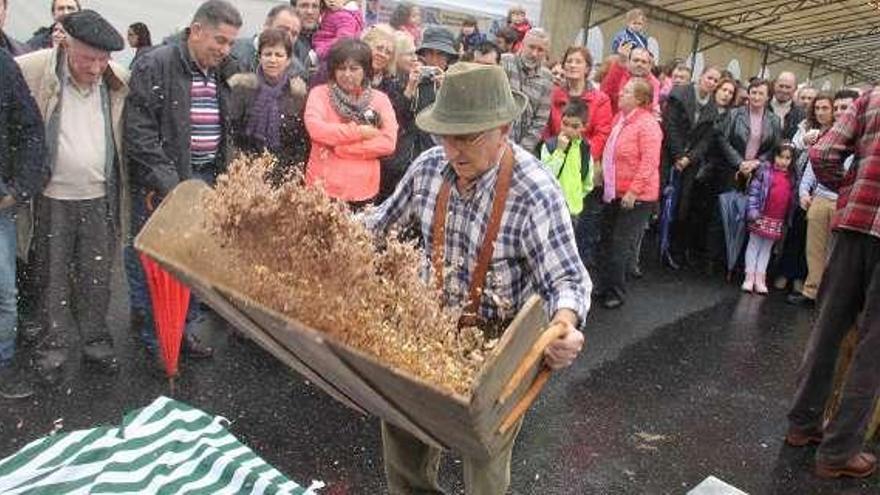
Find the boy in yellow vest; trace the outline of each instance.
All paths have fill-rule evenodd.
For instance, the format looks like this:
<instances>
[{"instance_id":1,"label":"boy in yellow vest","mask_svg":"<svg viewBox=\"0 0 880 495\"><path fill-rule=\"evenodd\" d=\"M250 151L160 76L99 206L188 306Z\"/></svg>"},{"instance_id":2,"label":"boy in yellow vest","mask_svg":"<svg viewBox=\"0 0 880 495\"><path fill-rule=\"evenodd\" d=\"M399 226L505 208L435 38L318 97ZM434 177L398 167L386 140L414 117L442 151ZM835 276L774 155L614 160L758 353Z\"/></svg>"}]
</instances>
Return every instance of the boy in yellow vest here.
<instances>
[{"instance_id":1,"label":"boy in yellow vest","mask_svg":"<svg viewBox=\"0 0 880 495\"><path fill-rule=\"evenodd\" d=\"M560 134L556 137L546 140L541 146L541 160L559 182L575 228L575 239L583 262L589 266L591 251L595 250L590 239L590 224L577 225L581 222L590 220L578 218L584 210L586 197L594 188L594 168L591 156L589 141L583 138L583 133L588 121L588 110L586 104L578 97L569 101L563 109Z\"/></svg>"},{"instance_id":2,"label":"boy in yellow vest","mask_svg":"<svg viewBox=\"0 0 880 495\"><path fill-rule=\"evenodd\" d=\"M566 104L563 110L561 125L561 131L559 135L544 142L541 147L541 160L556 178L562 190L571 215L574 219L580 214L584 207L584 197L593 190L593 167L588 140L583 139L582 134L587 124L588 111L584 102L579 99L573 99Z\"/></svg>"}]
</instances>

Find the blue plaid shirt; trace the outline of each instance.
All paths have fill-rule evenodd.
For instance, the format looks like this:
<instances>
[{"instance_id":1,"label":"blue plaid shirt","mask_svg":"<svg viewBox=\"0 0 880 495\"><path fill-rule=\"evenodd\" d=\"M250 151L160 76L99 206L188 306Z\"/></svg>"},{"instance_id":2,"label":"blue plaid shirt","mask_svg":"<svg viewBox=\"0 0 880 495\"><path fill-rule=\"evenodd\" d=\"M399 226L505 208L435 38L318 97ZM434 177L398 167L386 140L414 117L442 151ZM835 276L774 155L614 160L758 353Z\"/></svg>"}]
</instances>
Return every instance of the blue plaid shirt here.
<instances>
[{"instance_id":1,"label":"blue plaid shirt","mask_svg":"<svg viewBox=\"0 0 880 495\"><path fill-rule=\"evenodd\" d=\"M545 308L551 317L560 309L572 309L583 325L589 308L592 283L577 251L570 216L562 194L555 180L534 156L512 143L515 156L515 165L510 189L479 309L480 316L488 320L505 320L513 317L533 293L538 293L545 302ZM414 226L420 235L421 247L425 253L422 275L426 282L433 282L430 254L433 243L432 226L436 200L444 180L455 181L455 172L446 159L441 146L425 152L411 165L392 196L364 220L367 227L377 235L384 235L393 230L402 231ZM500 167L496 166L484 174L465 197L452 187L446 223L444 293L448 305L464 306L467 300L471 272L474 268L491 213L495 185Z\"/></svg>"}]
</instances>

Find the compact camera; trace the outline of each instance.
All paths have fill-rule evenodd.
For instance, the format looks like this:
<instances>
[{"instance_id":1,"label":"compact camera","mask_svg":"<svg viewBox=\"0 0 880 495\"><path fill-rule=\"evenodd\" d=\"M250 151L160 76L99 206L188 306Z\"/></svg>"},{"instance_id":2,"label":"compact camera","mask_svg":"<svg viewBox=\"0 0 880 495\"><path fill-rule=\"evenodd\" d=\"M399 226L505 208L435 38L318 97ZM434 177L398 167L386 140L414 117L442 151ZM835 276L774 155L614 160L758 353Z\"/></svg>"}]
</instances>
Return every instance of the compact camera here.
<instances>
[{"instance_id":1,"label":"compact camera","mask_svg":"<svg viewBox=\"0 0 880 495\"><path fill-rule=\"evenodd\" d=\"M442 73L442 71L439 67L433 66L423 66L419 68L420 78L425 79L432 79L436 76Z\"/></svg>"}]
</instances>

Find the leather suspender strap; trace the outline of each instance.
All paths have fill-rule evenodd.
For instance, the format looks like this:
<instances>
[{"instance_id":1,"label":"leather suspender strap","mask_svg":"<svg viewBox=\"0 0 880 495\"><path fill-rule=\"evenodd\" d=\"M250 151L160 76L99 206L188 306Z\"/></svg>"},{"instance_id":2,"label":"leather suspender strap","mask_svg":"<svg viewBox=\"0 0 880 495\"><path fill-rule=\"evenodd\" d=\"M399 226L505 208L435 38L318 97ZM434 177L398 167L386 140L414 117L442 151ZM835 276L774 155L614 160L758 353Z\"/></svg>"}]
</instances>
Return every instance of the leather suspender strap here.
<instances>
[{"instance_id":1,"label":"leather suspender strap","mask_svg":"<svg viewBox=\"0 0 880 495\"><path fill-rule=\"evenodd\" d=\"M489 266L494 253L495 242L501 227L501 221L504 211L512 180L514 164L513 150L507 147L502 156L498 177L496 182L491 214L471 277L468 299L464 312L459 322L459 327L476 325L480 320L477 316L481 298L484 288ZM436 276L438 288L442 291L444 286L443 274L446 218L448 213L448 203L452 185L451 181L445 181L438 195L432 228L433 242L433 252L432 261Z\"/></svg>"},{"instance_id":2,"label":"leather suspender strap","mask_svg":"<svg viewBox=\"0 0 880 495\"><path fill-rule=\"evenodd\" d=\"M445 227L448 210L448 205L451 192L452 182L448 180L444 180L440 190L436 201L432 227L432 237L433 241L432 258L432 264L434 271L436 281L437 289L442 292L444 288L444 277L443 270L445 262Z\"/></svg>"}]
</instances>

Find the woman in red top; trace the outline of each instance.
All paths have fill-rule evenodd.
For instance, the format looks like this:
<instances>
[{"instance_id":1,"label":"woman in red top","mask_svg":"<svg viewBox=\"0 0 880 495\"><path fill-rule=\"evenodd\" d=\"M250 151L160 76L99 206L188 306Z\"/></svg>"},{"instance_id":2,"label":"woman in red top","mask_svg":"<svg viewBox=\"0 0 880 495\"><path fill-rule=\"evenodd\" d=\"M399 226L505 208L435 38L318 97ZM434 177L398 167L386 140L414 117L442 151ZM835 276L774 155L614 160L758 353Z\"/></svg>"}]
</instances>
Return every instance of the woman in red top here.
<instances>
[{"instance_id":1,"label":"woman in red top","mask_svg":"<svg viewBox=\"0 0 880 495\"><path fill-rule=\"evenodd\" d=\"M562 60L562 65L564 72L564 85L554 87L551 93L551 113L544 135L545 140L558 135L561 129L562 111L570 98L581 98L588 107L588 121L583 131L583 138L590 143L591 154L597 161L601 159L605 144L611 131L613 117L611 107L610 98L602 92L593 83L588 80L593 62L592 56L586 48L578 46L568 48Z\"/></svg>"},{"instance_id":2,"label":"woman in red top","mask_svg":"<svg viewBox=\"0 0 880 495\"><path fill-rule=\"evenodd\" d=\"M624 87L620 95L620 112L616 119L602 158L603 199L608 204L603 212L599 253L597 293L604 307L611 309L620 307L624 303L626 272L636 254L637 241L644 230L659 197L659 177L662 131L652 112L653 88L646 79L633 77Z\"/></svg>"}]
</instances>

